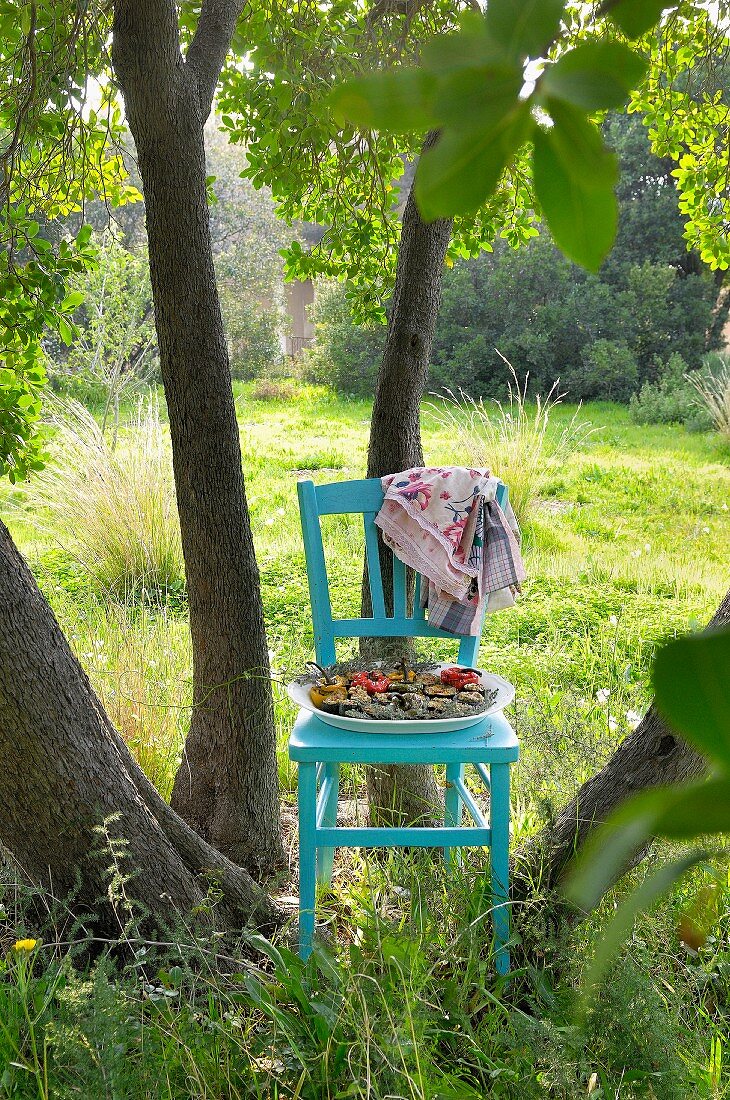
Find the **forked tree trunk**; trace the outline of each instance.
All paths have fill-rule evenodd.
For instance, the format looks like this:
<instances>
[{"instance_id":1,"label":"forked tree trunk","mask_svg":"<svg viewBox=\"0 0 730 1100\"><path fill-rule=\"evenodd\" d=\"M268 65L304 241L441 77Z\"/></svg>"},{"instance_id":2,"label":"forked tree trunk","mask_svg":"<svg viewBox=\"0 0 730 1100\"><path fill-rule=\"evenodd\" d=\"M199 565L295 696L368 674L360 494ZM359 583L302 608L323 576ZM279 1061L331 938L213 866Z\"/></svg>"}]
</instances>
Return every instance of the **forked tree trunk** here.
<instances>
[{"instance_id":1,"label":"forked tree trunk","mask_svg":"<svg viewBox=\"0 0 730 1100\"><path fill-rule=\"evenodd\" d=\"M0 522L0 839L24 875L63 901L73 893L73 909L90 913L99 934L118 935L132 912L150 932L203 905L207 897L221 896L216 911L223 926L240 927L249 922L265 928L274 927L280 916L269 898L247 874L205 843L161 798L132 759L120 735L114 729L5 526Z\"/></svg>"},{"instance_id":2,"label":"forked tree trunk","mask_svg":"<svg viewBox=\"0 0 730 1100\"><path fill-rule=\"evenodd\" d=\"M443 265L451 234L451 220L440 220L427 224L420 218L412 188L403 215L394 293L391 304L386 344L378 375L372 416L368 456L367 477L377 477L423 464L420 428L420 406L426 383L433 337L440 304ZM433 770L427 765L377 765L366 770L370 816L384 823L421 823L434 819L434 810L439 801ZM392 615L392 556L386 551L381 554L381 567L388 611ZM363 586L363 612L371 614L369 591L365 578ZM384 639L376 649L379 654L391 656L394 649ZM368 655L377 651L373 646L367 646ZM436 136L428 135L426 148ZM395 656L403 652L400 641Z\"/></svg>"},{"instance_id":3,"label":"forked tree trunk","mask_svg":"<svg viewBox=\"0 0 730 1100\"><path fill-rule=\"evenodd\" d=\"M653 704L637 728L622 742L604 767L583 784L573 800L560 812L555 821L533 840L517 858L519 874L516 884L516 897L525 897L536 883L547 889L555 887L568 870L573 859L594 829L605 821L627 798L644 789L687 781L701 776L706 771L706 762L703 756L667 728ZM730 624L730 590L711 620L709 627Z\"/></svg>"},{"instance_id":4,"label":"forked tree trunk","mask_svg":"<svg viewBox=\"0 0 730 1100\"><path fill-rule=\"evenodd\" d=\"M183 759L175 780L171 804L201 836L237 863L257 871L269 870L282 860L272 695L258 571L242 477L240 445L227 351L214 272L207 201L203 129L241 3L204 3L196 33L184 63L180 51L176 6L170 1L116 0L112 59L124 95L127 117L135 141L144 192L156 330L171 433L175 481L188 590L193 657L193 711Z\"/></svg>"}]
</instances>

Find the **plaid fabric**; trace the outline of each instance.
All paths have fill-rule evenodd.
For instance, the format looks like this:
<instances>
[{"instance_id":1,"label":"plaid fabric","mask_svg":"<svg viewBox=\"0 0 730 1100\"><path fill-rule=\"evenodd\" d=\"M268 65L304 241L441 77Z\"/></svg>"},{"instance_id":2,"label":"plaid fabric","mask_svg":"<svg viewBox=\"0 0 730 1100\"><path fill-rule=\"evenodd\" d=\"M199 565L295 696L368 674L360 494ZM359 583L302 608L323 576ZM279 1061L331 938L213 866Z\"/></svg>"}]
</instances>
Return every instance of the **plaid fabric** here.
<instances>
[{"instance_id":1,"label":"plaid fabric","mask_svg":"<svg viewBox=\"0 0 730 1100\"><path fill-rule=\"evenodd\" d=\"M421 604L428 609L428 619L432 625L456 634L479 635L483 612L511 606L525 574L519 548L519 531L512 509L508 506L506 516L494 498L497 482L487 471L456 467L416 469L382 478L387 497L375 521L383 531L384 540L401 560L422 574Z\"/></svg>"}]
</instances>

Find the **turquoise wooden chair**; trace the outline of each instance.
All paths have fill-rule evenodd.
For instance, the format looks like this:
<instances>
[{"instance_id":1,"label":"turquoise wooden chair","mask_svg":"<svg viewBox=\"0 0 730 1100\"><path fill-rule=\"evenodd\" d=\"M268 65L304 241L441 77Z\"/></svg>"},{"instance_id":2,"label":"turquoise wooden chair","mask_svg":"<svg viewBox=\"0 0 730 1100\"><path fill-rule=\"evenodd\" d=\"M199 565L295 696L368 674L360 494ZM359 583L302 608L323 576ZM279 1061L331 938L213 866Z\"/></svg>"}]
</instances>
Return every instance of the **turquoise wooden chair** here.
<instances>
[{"instance_id":1,"label":"turquoise wooden chair","mask_svg":"<svg viewBox=\"0 0 730 1100\"><path fill-rule=\"evenodd\" d=\"M311 952L315 923L316 884L331 882L334 847L443 847L446 860L450 860L452 848L487 845L490 851L496 967L502 976L509 971L509 888L510 766L519 756L517 736L501 712L453 733L418 733L418 721L413 721L413 733L389 734L343 730L327 724L311 713L301 709L289 739L289 755L298 766L300 897L299 905L300 955L306 959ZM417 574L412 614L407 612L406 567L397 558L393 559L393 615L386 615L375 519L384 499L379 478L315 486L311 480L300 480L298 490L314 631L316 661L325 667L336 662L335 639L361 637L436 637L454 640L454 635L430 625L418 603L420 578ZM443 827L336 827L340 764L347 762L363 764L444 764L446 768L445 814ZM320 520L321 515L362 513L373 614L371 618L333 619ZM466 764L471 764L491 795L488 821L463 781ZM476 665L480 638L463 636L459 642L458 663L469 666ZM464 806L474 821L471 827L461 825ZM508 492L502 484L496 497L503 506Z\"/></svg>"}]
</instances>

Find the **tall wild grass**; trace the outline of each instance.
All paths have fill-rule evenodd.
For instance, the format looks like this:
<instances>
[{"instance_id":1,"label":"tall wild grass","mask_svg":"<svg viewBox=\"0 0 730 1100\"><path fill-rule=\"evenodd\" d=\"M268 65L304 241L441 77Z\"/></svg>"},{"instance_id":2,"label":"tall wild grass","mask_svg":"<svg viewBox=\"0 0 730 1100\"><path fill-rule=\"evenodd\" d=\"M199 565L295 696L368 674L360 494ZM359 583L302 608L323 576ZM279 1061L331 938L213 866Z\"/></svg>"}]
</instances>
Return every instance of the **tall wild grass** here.
<instances>
[{"instance_id":1,"label":"tall wild grass","mask_svg":"<svg viewBox=\"0 0 730 1100\"><path fill-rule=\"evenodd\" d=\"M582 446L595 429L580 417L580 405L567 423L558 428L551 424L551 415L562 399L557 380L545 397L537 396L534 404L528 401L527 393L529 374L521 385L512 365L505 360L511 375L507 401L475 399L462 390L445 392L443 406L431 403L426 406L434 418L452 437L457 454L462 455L462 463L489 469L508 485L511 504L521 526L529 520L547 477L570 455Z\"/></svg>"},{"instance_id":2,"label":"tall wild grass","mask_svg":"<svg viewBox=\"0 0 730 1100\"><path fill-rule=\"evenodd\" d=\"M708 412L715 428L727 442L730 442L730 366L727 361L718 355L710 358L707 371L690 373L686 376L697 392L697 403Z\"/></svg>"},{"instance_id":3,"label":"tall wild grass","mask_svg":"<svg viewBox=\"0 0 730 1100\"><path fill-rule=\"evenodd\" d=\"M38 523L83 567L93 588L101 595L122 599L180 593L184 585L184 568L169 452L157 399L153 395L140 402L130 427L113 450L94 417L82 404L72 400L55 400L51 417L56 433L52 449L52 460L33 486L34 499L41 508Z\"/></svg>"}]
</instances>

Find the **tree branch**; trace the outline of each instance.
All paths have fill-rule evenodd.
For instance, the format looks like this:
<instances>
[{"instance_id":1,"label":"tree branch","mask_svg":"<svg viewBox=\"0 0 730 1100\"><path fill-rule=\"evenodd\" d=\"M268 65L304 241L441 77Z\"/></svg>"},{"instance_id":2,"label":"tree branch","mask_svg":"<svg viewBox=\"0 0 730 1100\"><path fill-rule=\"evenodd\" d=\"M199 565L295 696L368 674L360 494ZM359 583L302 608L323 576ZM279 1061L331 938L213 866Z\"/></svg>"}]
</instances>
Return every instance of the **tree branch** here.
<instances>
[{"instance_id":1,"label":"tree branch","mask_svg":"<svg viewBox=\"0 0 730 1100\"><path fill-rule=\"evenodd\" d=\"M221 70L233 36L238 18L243 8L245 0L203 0L201 12L193 39L187 52L186 63L195 75L198 85L202 117L204 122L209 115Z\"/></svg>"}]
</instances>

